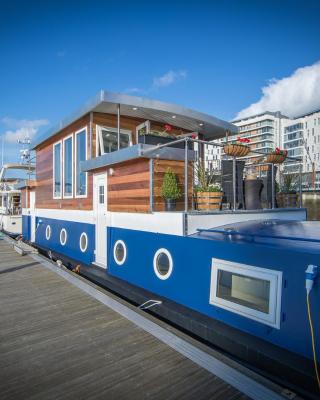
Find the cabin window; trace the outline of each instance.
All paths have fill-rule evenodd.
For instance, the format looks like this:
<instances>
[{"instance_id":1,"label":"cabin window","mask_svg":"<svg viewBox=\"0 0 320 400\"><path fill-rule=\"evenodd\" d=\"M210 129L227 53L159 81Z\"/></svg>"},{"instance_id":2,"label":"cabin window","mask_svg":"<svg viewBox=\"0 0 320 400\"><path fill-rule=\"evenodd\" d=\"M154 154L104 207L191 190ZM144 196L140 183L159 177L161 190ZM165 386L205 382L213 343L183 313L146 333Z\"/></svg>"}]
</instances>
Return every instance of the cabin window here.
<instances>
[{"instance_id":1,"label":"cabin window","mask_svg":"<svg viewBox=\"0 0 320 400\"><path fill-rule=\"evenodd\" d=\"M47 240L49 240L51 236L51 227L52 226L48 225L47 224L45 233L46 239Z\"/></svg>"},{"instance_id":2,"label":"cabin window","mask_svg":"<svg viewBox=\"0 0 320 400\"><path fill-rule=\"evenodd\" d=\"M80 239L79 243L81 252L85 252L87 250L88 244L88 237L86 233L84 232L83 232L80 237Z\"/></svg>"},{"instance_id":3,"label":"cabin window","mask_svg":"<svg viewBox=\"0 0 320 400\"><path fill-rule=\"evenodd\" d=\"M75 156L76 160L75 164L76 174L75 179L76 193L76 197L87 197L87 173L81 171L80 167L80 163L87 159L87 132L86 128L75 133L75 137L76 145L75 143L76 152Z\"/></svg>"},{"instance_id":4,"label":"cabin window","mask_svg":"<svg viewBox=\"0 0 320 400\"><path fill-rule=\"evenodd\" d=\"M169 278L172 272L173 267L173 263L172 258L170 253L167 249L161 248L155 253L153 261L154 272L159 279L164 280Z\"/></svg>"},{"instance_id":5,"label":"cabin window","mask_svg":"<svg viewBox=\"0 0 320 400\"><path fill-rule=\"evenodd\" d=\"M127 255L127 249L125 244L122 240L118 240L115 244L113 253L115 262L119 265L121 265L125 262Z\"/></svg>"},{"instance_id":6,"label":"cabin window","mask_svg":"<svg viewBox=\"0 0 320 400\"><path fill-rule=\"evenodd\" d=\"M103 204L105 203L104 196L104 185L100 185L99 188L99 204Z\"/></svg>"},{"instance_id":7,"label":"cabin window","mask_svg":"<svg viewBox=\"0 0 320 400\"><path fill-rule=\"evenodd\" d=\"M223 260L213 259L212 265L211 278L210 303L217 306L274 327L279 328L280 324L281 288L282 276L282 272L231 262Z\"/></svg>"},{"instance_id":8,"label":"cabin window","mask_svg":"<svg viewBox=\"0 0 320 400\"><path fill-rule=\"evenodd\" d=\"M60 241L61 245L65 246L64 245L66 244L67 240L67 233L65 229L63 229L65 228L61 229L60 234Z\"/></svg>"},{"instance_id":9,"label":"cabin window","mask_svg":"<svg viewBox=\"0 0 320 400\"><path fill-rule=\"evenodd\" d=\"M112 152L118 150L118 133L116 128L101 127L97 127L97 132L98 131L100 151L97 152L103 154ZM132 145L131 132L126 130L120 130L120 149L128 147Z\"/></svg>"},{"instance_id":10,"label":"cabin window","mask_svg":"<svg viewBox=\"0 0 320 400\"><path fill-rule=\"evenodd\" d=\"M63 175L64 180L63 189L64 187L63 193L63 197L68 198L73 197L73 136L70 136L64 139L63 169L64 177Z\"/></svg>"},{"instance_id":11,"label":"cabin window","mask_svg":"<svg viewBox=\"0 0 320 400\"><path fill-rule=\"evenodd\" d=\"M53 149L53 164L54 162L53 169L53 197L56 198L61 198L62 183L61 180L62 175L61 171L62 163L62 146L61 142L57 142L59 143L54 144Z\"/></svg>"}]
</instances>

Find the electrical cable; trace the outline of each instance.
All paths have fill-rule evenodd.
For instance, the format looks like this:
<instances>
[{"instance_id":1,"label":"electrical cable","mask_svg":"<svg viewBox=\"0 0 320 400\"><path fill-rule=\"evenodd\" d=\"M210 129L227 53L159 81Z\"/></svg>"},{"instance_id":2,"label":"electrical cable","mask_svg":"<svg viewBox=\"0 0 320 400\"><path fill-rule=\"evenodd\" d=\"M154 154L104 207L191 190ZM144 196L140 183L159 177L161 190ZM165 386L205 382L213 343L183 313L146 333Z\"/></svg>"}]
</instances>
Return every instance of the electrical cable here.
<instances>
[{"instance_id":1,"label":"electrical cable","mask_svg":"<svg viewBox=\"0 0 320 400\"><path fill-rule=\"evenodd\" d=\"M308 316L310 328L312 345L313 357L315 371L318 387L320 391L320 376L317 364L317 359L316 355L315 346L314 332L311 314L310 307L309 294L307 291L307 302Z\"/></svg>"}]
</instances>

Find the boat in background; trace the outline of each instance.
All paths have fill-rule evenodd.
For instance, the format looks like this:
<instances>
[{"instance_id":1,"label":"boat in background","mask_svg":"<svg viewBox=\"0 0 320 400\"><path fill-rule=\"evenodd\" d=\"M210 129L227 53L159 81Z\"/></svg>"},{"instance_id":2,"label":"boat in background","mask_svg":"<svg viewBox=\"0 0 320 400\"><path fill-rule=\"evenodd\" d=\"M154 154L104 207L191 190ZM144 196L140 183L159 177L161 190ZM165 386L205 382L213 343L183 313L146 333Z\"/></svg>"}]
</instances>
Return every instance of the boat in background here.
<instances>
[{"instance_id":1,"label":"boat in background","mask_svg":"<svg viewBox=\"0 0 320 400\"><path fill-rule=\"evenodd\" d=\"M27 171L30 175L34 170L36 166L14 163L2 165L0 173L0 230L13 237L18 236L22 234L22 215L21 192L18 185L24 184L25 180L18 177L10 177L6 178L6 174L8 170L23 171Z\"/></svg>"}]
</instances>

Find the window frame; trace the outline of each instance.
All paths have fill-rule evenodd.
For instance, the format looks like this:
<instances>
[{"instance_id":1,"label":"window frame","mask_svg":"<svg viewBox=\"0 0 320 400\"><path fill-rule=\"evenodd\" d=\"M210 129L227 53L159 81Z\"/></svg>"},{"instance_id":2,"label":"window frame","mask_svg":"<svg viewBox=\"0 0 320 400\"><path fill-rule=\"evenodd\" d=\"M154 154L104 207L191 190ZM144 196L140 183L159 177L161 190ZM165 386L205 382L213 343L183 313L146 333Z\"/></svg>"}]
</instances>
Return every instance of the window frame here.
<instances>
[{"instance_id":1,"label":"window frame","mask_svg":"<svg viewBox=\"0 0 320 400\"><path fill-rule=\"evenodd\" d=\"M77 192L77 171L78 173L77 164L77 136L84 131L85 131L85 160L89 159L88 158L88 143L87 126L84 127L76 131L74 135L74 145L75 149L74 162L74 170L75 168L74 175L74 182L75 190L74 192L75 198L87 198L88 194L88 174L89 173L85 172L86 190L84 195L78 195Z\"/></svg>"},{"instance_id":2,"label":"window frame","mask_svg":"<svg viewBox=\"0 0 320 400\"><path fill-rule=\"evenodd\" d=\"M68 238L67 230L64 228L63 227L60 231L59 238L60 244L63 246L65 246L67 242ZM65 234L65 239L63 242L61 239L63 231Z\"/></svg>"},{"instance_id":3,"label":"window frame","mask_svg":"<svg viewBox=\"0 0 320 400\"><path fill-rule=\"evenodd\" d=\"M71 134L63 138L63 193L62 191L64 200L65 199L69 199L74 197L74 138L73 134ZM72 158L71 163L71 177L72 175L71 184L71 195L66 195L65 192L65 143L70 137L71 139L71 154Z\"/></svg>"},{"instance_id":4,"label":"window frame","mask_svg":"<svg viewBox=\"0 0 320 400\"><path fill-rule=\"evenodd\" d=\"M62 199L63 187L63 147L62 140L59 140L59 141L53 144L53 187L52 185L53 193L53 199ZM55 195L55 146L59 145L60 143L60 195L58 196Z\"/></svg>"},{"instance_id":5,"label":"window frame","mask_svg":"<svg viewBox=\"0 0 320 400\"><path fill-rule=\"evenodd\" d=\"M99 152L99 148L100 146L100 150L101 156L105 154L111 154L109 153L105 153L104 150L103 145L102 132L103 130L107 130L111 132L118 133L118 129L114 127L110 127L102 125L96 125L96 133L98 137L96 141L97 141L96 155L97 157ZM129 137L129 146L127 147L131 147L133 143L132 140L132 130L120 129L120 134L127 134Z\"/></svg>"},{"instance_id":6,"label":"window frame","mask_svg":"<svg viewBox=\"0 0 320 400\"><path fill-rule=\"evenodd\" d=\"M171 275L173 271L173 259L171 253L165 248L160 248L155 252L153 260L153 267L155 274L160 280L164 280L168 279ZM169 262L169 267L168 272L164 275L161 274L158 269L157 264L157 260L158 256L162 253L163 253L167 255Z\"/></svg>"},{"instance_id":7,"label":"window frame","mask_svg":"<svg viewBox=\"0 0 320 400\"><path fill-rule=\"evenodd\" d=\"M114 260L116 263L116 264L120 266L124 264L126 260L127 256L127 247L124 241L122 240L117 240L114 245L113 250L113 254ZM119 260L116 255L116 249L119 244L123 246L124 251L124 255L122 259L123 260Z\"/></svg>"},{"instance_id":8,"label":"window frame","mask_svg":"<svg viewBox=\"0 0 320 400\"><path fill-rule=\"evenodd\" d=\"M214 258L212 258L209 303L214 306L221 308L269 326L280 329L281 306L282 284L282 271L267 269L245 264ZM220 270L238 274L257 279L266 280L270 282L269 302L269 310L268 314L254 309L222 298L217 296L218 272Z\"/></svg>"},{"instance_id":9,"label":"window frame","mask_svg":"<svg viewBox=\"0 0 320 400\"><path fill-rule=\"evenodd\" d=\"M139 143L139 130L146 128L146 135L150 134L151 125L150 120L147 120L142 123L136 126L136 143Z\"/></svg>"},{"instance_id":10,"label":"window frame","mask_svg":"<svg viewBox=\"0 0 320 400\"><path fill-rule=\"evenodd\" d=\"M81 252L84 253L87 251L88 247L88 236L86 232L82 232L79 239L79 247ZM84 249L81 245L81 241L82 237L85 237L86 239L86 245Z\"/></svg>"}]
</instances>

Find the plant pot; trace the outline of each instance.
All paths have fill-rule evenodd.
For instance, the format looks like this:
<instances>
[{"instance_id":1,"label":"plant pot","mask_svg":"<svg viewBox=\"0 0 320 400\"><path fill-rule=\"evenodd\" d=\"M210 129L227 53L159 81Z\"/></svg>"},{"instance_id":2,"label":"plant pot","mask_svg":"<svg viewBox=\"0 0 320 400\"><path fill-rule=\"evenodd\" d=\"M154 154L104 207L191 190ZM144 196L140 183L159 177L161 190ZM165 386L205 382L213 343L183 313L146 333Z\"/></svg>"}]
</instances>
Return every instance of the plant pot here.
<instances>
[{"instance_id":1,"label":"plant pot","mask_svg":"<svg viewBox=\"0 0 320 400\"><path fill-rule=\"evenodd\" d=\"M223 193L224 192L197 192L196 194L197 208L199 210L205 210L220 209L222 201Z\"/></svg>"},{"instance_id":2,"label":"plant pot","mask_svg":"<svg viewBox=\"0 0 320 400\"><path fill-rule=\"evenodd\" d=\"M225 144L223 148L226 155L237 157L242 157L247 155L250 151L250 147L245 145L239 144Z\"/></svg>"},{"instance_id":3,"label":"plant pot","mask_svg":"<svg viewBox=\"0 0 320 400\"><path fill-rule=\"evenodd\" d=\"M283 163L285 161L286 157L286 155L277 153L276 152L272 152L267 155L266 160L267 163Z\"/></svg>"},{"instance_id":4,"label":"plant pot","mask_svg":"<svg viewBox=\"0 0 320 400\"><path fill-rule=\"evenodd\" d=\"M277 199L278 207L281 208L296 208L298 203L298 199L299 197L297 193L296 192L293 192L289 193L278 193L277 195Z\"/></svg>"},{"instance_id":5,"label":"plant pot","mask_svg":"<svg viewBox=\"0 0 320 400\"><path fill-rule=\"evenodd\" d=\"M172 211L176 211L176 200L174 199L165 199L165 210L170 212Z\"/></svg>"}]
</instances>

